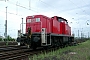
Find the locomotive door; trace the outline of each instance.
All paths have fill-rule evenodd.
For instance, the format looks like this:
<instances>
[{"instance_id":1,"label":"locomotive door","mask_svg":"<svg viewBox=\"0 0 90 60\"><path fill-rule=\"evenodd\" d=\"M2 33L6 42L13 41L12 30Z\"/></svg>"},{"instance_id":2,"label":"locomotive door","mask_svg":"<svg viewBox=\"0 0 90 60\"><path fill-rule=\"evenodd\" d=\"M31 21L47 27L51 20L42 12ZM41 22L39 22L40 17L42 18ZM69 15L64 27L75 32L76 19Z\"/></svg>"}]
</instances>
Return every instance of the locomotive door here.
<instances>
[{"instance_id":1,"label":"locomotive door","mask_svg":"<svg viewBox=\"0 0 90 60\"><path fill-rule=\"evenodd\" d=\"M42 31L41 34L41 44L42 46L46 46L47 44L47 37L46 30L47 29L43 28L40 30Z\"/></svg>"}]
</instances>

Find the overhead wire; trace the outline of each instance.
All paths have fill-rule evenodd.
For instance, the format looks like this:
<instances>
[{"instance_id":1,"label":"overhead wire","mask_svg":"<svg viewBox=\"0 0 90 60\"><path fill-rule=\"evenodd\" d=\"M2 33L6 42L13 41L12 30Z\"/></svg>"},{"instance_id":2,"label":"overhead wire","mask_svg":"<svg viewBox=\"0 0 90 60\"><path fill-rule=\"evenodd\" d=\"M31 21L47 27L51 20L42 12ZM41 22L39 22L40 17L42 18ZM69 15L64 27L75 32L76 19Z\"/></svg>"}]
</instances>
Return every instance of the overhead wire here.
<instances>
[{"instance_id":1,"label":"overhead wire","mask_svg":"<svg viewBox=\"0 0 90 60\"><path fill-rule=\"evenodd\" d=\"M37 13L39 13L36 11L20 5L18 5L18 2L16 2L16 4L12 2L8 1L7 2L16 6L16 14L15 13L7 12L8 14L17 15L17 16L23 16L18 14L18 7L24 8L24 9L30 10ZM6 13L5 11L2 11L3 12ZM0 10L1 11L1 10Z\"/></svg>"},{"instance_id":2,"label":"overhead wire","mask_svg":"<svg viewBox=\"0 0 90 60\"><path fill-rule=\"evenodd\" d=\"M47 5L48 7L49 5L51 9L52 7L55 8L56 8L56 7L47 3L42 1L43 0L38 0L41 2Z\"/></svg>"},{"instance_id":3,"label":"overhead wire","mask_svg":"<svg viewBox=\"0 0 90 60\"><path fill-rule=\"evenodd\" d=\"M17 4L14 3L9 1L8 3L18 6L25 9L30 10L34 12L39 13L39 12L26 7L21 5ZM58 10L55 6L48 4L47 3L40 0L38 0L48 6L50 6L51 9L53 6L54 9L53 10ZM30 4L30 1L29 2ZM30 8L30 5L29 6ZM17 7L17 9L18 9L18 8ZM55 8L56 8L57 9L55 9ZM40 10L41 10L41 9L40 8ZM54 11L54 13L55 13L55 12Z\"/></svg>"},{"instance_id":4,"label":"overhead wire","mask_svg":"<svg viewBox=\"0 0 90 60\"><path fill-rule=\"evenodd\" d=\"M8 3L9 3L22 8L33 11L34 12L38 13L38 12L32 9L30 9L24 6L17 4L14 3L9 1Z\"/></svg>"},{"instance_id":5,"label":"overhead wire","mask_svg":"<svg viewBox=\"0 0 90 60\"><path fill-rule=\"evenodd\" d=\"M73 2L70 0L69 0L70 2L74 4L74 5L80 9L82 10L80 11L82 11L86 14L85 10L81 9L83 8L78 7L78 5L77 5Z\"/></svg>"},{"instance_id":6,"label":"overhead wire","mask_svg":"<svg viewBox=\"0 0 90 60\"><path fill-rule=\"evenodd\" d=\"M57 8L55 7L54 6L42 1L43 0L38 0L41 2L45 4L54 8ZM82 11L86 14L85 10L83 10L83 9L79 7L74 3L70 0L69 1L75 5L77 7L81 9L81 11ZM76 14L78 14L77 12Z\"/></svg>"},{"instance_id":7,"label":"overhead wire","mask_svg":"<svg viewBox=\"0 0 90 60\"><path fill-rule=\"evenodd\" d=\"M57 12L62 11L64 10L58 10L57 7L56 7L45 2L41 0L38 0L41 2L45 4L51 8L52 8L53 6L54 10L59 11ZM56 8L57 9L55 9L55 8ZM77 12L76 13L77 15Z\"/></svg>"},{"instance_id":8,"label":"overhead wire","mask_svg":"<svg viewBox=\"0 0 90 60\"><path fill-rule=\"evenodd\" d=\"M9 1L9 3L20 7L25 9L33 11L39 13L36 11L31 9L21 5L17 4L14 3ZM49 6L51 6L52 9L52 7L55 8L54 6L46 3L47 2L43 2L42 0L38 0L41 2ZM75 5L71 0L68 0L71 2ZM76 6L79 8L77 5ZM82 10L81 7L80 9ZM30 1L29 2L30 4ZM30 5L29 6L30 8ZM18 9L18 8L17 7L17 9ZM56 10L57 9L55 9L55 10ZM84 13L84 10L83 11ZM77 14L77 13L76 12L76 14Z\"/></svg>"},{"instance_id":9,"label":"overhead wire","mask_svg":"<svg viewBox=\"0 0 90 60\"><path fill-rule=\"evenodd\" d=\"M73 2L70 0L69 1L71 2L77 7L80 9L82 9L80 10L86 14L88 14L84 11L86 10L82 10L84 9L78 7L78 5L77 5ZM89 25L90 24L86 21L85 25ZM83 0L81 1L85 2ZM79 20L79 19L78 18L78 20Z\"/></svg>"},{"instance_id":10,"label":"overhead wire","mask_svg":"<svg viewBox=\"0 0 90 60\"><path fill-rule=\"evenodd\" d=\"M39 0L41 2L45 4L52 8L53 7L54 9L52 9L58 11L58 12L61 12L61 11L63 12L64 10L59 10L59 9L57 9L57 7L54 6L47 3L41 0ZM76 14L77 14L77 11ZM56 8L56 9L55 8Z\"/></svg>"},{"instance_id":11,"label":"overhead wire","mask_svg":"<svg viewBox=\"0 0 90 60\"><path fill-rule=\"evenodd\" d=\"M78 5L77 5L70 0L69 1L71 2L76 6L79 8ZM80 8L82 12L85 12L83 13L88 14L84 11L86 10L84 10L81 8ZM89 24L86 20L85 25L89 25ZM85 2L83 0L81 1ZM78 20L79 20L79 19L78 18Z\"/></svg>"},{"instance_id":12,"label":"overhead wire","mask_svg":"<svg viewBox=\"0 0 90 60\"><path fill-rule=\"evenodd\" d=\"M19 16L23 16L21 15L9 12L6 13ZM5 13L7 12L0 10L1 12Z\"/></svg>"},{"instance_id":13,"label":"overhead wire","mask_svg":"<svg viewBox=\"0 0 90 60\"><path fill-rule=\"evenodd\" d=\"M55 8L54 6L42 1L43 0L38 0L41 2L52 8L52 6L55 10L56 6ZM74 3L70 0L68 0L76 6L76 7L81 9L81 11L82 11L86 14L85 10L83 10L83 9L79 7ZM76 14L78 14L77 11ZM78 18L78 20L79 20L79 19Z\"/></svg>"},{"instance_id":14,"label":"overhead wire","mask_svg":"<svg viewBox=\"0 0 90 60\"><path fill-rule=\"evenodd\" d=\"M60 11L64 11L62 10L56 9L59 7L55 6L54 6L45 2L41 0L38 1L43 2L41 3L45 4L51 8L53 8L53 10Z\"/></svg>"},{"instance_id":15,"label":"overhead wire","mask_svg":"<svg viewBox=\"0 0 90 60\"><path fill-rule=\"evenodd\" d=\"M30 1L29 1L29 8L26 7L25 6L23 6L17 3L15 4L14 2L11 2L10 1L8 3L15 5L15 6L19 6L20 7L28 10L30 10L34 12L39 13L39 11L35 11L35 10L33 10L33 9L37 9L30 6ZM41 2L45 4L48 6L48 4L47 3L45 3L43 1L39 0ZM17 10L18 10L18 7L16 7L16 10L18 14L18 11ZM49 6L52 6L53 7L52 5L49 5ZM30 8L33 8L33 9L30 9ZM56 9L53 9L53 10L56 10ZM40 9L40 11L42 10ZM42 9L44 11L44 9ZM54 13L56 13L54 12ZM54 7L55 8L55 7Z\"/></svg>"},{"instance_id":16,"label":"overhead wire","mask_svg":"<svg viewBox=\"0 0 90 60\"><path fill-rule=\"evenodd\" d=\"M39 13L36 11L17 4L11 3L11 2L8 3L15 5L25 9L30 10L34 12ZM17 15L17 16L23 16L18 14L18 8L16 7L16 14L15 13L7 12L9 14ZM2 11L2 12L6 13L5 11ZM1 11L1 10L0 10Z\"/></svg>"},{"instance_id":17,"label":"overhead wire","mask_svg":"<svg viewBox=\"0 0 90 60\"><path fill-rule=\"evenodd\" d=\"M56 6L53 6L54 5L49 4L41 0L39 0L40 2L50 7L49 8L53 8L53 10L58 11L58 10ZM57 14L57 13L53 12L54 14ZM48 9L48 8L47 8Z\"/></svg>"}]
</instances>

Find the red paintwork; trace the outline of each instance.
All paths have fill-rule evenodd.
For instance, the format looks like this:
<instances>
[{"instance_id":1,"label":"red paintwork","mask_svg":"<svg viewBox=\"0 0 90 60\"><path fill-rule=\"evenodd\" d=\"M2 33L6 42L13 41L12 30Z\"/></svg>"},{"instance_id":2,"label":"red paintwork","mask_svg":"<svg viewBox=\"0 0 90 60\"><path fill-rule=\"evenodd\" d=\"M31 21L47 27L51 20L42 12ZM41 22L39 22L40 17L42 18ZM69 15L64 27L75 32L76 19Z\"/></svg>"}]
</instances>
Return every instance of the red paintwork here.
<instances>
[{"instance_id":1,"label":"red paintwork","mask_svg":"<svg viewBox=\"0 0 90 60\"><path fill-rule=\"evenodd\" d=\"M50 27L50 21L51 19L45 16L41 15L34 15L36 16L31 17L33 16L28 16L26 19L26 23L28 19L31 19L31 22L27 23L26 24L26 33L29 27L30 28L31 26L31 32L33 33L37 32L41 32L41 28L46 28L46 32L49 33L51 33L51 27L50 29L51 25ZM40 21L38 22L36 22L36 18L40 18Z\"/></svg>"},{"instance_id":2,"label":"red paintwork","mask_svg":"<svg viewBox=\"0 0 90 60\"><path fill-rule=\"evenodd\" d=\"M71 27L67 24L65 24L65 34L67 35L71 35Z\"/></svg>"},{"instance_id":3,"label":"red paintwork","mask_svg":"<svg viewBox=\"0 0 90 60\"><path fill-rule=\"evenodd\" d=\"M55 16L51 19L53 19L53 23L52 28L53 32L51 33L63 34L65 34L65 23L63 19L63 18L60 17L60 20L61 18L63 22L58 21L58 20L57 16Z\"/></svg>"},{"instance_id":4,"label":"red paintwork","mask_svg":"<svg viewBox=\"0 0 90 60\"><path fill-rule=\"evenodd\" d=\"M65 30L65 22L62 22L62 33L65 34L66 33Z\"/></svg>"},{"instance_id":5,"label":"red paintwork","mask_svg":"<svg viewBox=\"0 0 90 60\"><path fill-rule=\"evenodd\" d=\"M68 35L71 35L71 28L68 24Z\"/></svg>"},{"instance_id":6,"label":"red paintwork","mask_svg":"<svg viewBox=\"0 0 90 60\"><path fill-rule=\"evenodd\" d=\"M68 26L69 25L65 24L65 34L68 35Z\"/></svg>"},{"instance_id":7,"label":"red paintwork","mask_svg":"<svg viewBox=\"0 0 90 60\"><path fill-rule=\"evenodd\" d=\"M64 23L60 22L60 34L64 34L61 32L63 31L62 27L63 29L63 24Z\"/></svg>"},{"instance_id":8,"label":"red paintwork","mask_svg":"<svg viewBox=\"0 0 90 60\"><path fill-rule=\"evenodd\" d=\"M60 34L71 35L71 27L67 24L66 23L67 20L61 17L58 18L62 19L63 22L59 21L58 20L57 16L55 16L52 18L47 17L42 15L35 15L33 16L28 16L26 17L26 22L27 22L28 19L30 19L32 20L28 23L26 23L26 30L27 33L27 29L31 27L31 31L32 33L39 32L40 33L41 32L41 28L46 28L46 32L49 33ZM40 18L40 21L38 22L35 21L37 20L35 19Z\"/></svg>"},{"instance_id":9,"label":"red paintwork","mask_svg":"<svg viewBox=\"0 0 90 60\"><path fill-rule=\"evenodd\" d=\"M60 32L60 22L58 22L56 16L53 18L52 19L52 33L59 34Z\"/></svg>"}]
</instances>

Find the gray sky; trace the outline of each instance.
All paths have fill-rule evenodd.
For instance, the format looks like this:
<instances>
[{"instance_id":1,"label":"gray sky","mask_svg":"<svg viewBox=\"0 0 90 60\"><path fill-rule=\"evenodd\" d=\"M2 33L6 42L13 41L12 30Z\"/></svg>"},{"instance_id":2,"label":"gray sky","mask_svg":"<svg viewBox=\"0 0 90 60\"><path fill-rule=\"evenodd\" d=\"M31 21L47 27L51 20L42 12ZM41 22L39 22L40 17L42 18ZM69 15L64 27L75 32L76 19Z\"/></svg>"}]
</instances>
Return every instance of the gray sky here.
<instances>
[{"instance_id":1,"label":"gray sky","mask_svg":"<svg viewBox=\"0 0 90 60\"><path fill-rule=\"evenodd\" d=\"M76 37L78 34L78 29L79 31L79 36L81 34L81 30L84 34L84 35L88 35L88 31L90 34L90 25L87 25L87 23L90 24L90 0L77 0L79 1L73 0L8 0L6 3L4 0L0 0L0 35L4 36L5 29L4 24L5 24L6 14L5 16L6 8L5 8L7 5L8 9L7 7L8 15L7 13L8 17L7 15L8 25L8 35L10 35L12 37L16 38L17 36L17 30L20 29L21 19L23 16L24 20L24 24L25 22L25 20L26 16L40 14L45 15L49 17L56 16L60 16L68 20L69 24L70 25L72 29L72 33L76 33L75 34ZM24 26L24 33L25 31L25 25Z\"/></svg>"}]
</instances>

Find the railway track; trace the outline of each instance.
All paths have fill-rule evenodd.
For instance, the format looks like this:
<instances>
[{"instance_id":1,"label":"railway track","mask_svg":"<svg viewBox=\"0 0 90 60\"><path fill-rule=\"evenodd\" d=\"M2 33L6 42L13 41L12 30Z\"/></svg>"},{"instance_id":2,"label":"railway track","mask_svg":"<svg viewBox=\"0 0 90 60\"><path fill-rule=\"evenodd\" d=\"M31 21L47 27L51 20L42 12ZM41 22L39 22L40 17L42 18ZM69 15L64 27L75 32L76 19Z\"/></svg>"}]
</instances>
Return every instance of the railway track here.
<instances>
[{"instance_id":1,"label":"railway track","mask_svg":"<svg viewBox=\"0 0 90 60\"><path fill-rule=\"evenodd\" d=\"M40 53L42 50L43 49L39 49L35 50L29 49L25 46L19 47L21 46L4 46L0 47L0 60L19 60L24 59L29 60L27 59L28 57L28 56Z\"/></svg>"},{"instance_id":2,"label":"railway track","mask_svg":"<svg viewBox=\"0 0 90 60\"><path fill-rule=\"evenodd\" d=\"M0 46L12 45L18 45L18 43L14 41L0 41Z\"/></svg>"},{"instance_id":3,"label":"railway track","mask_svg":"<svg viewBox=\"0 0 90 60\"><path fill-rule=\"evenodd\" d=\"M21 46L3 46L1 47L0 48L0 60L9 60L14 59L17 60L15 59L21 57L25 57L29 54L26 54L27 52L31 50L32 49L27 49L27 47L25 46L19 47Z\"/></svg>"},{"instance_id":4,"label":"railway track","mask_svg":"<svg viewBox=\"0 0 90 60\"><path fill-rule=\"evenodd\" d=\"M28 47L25 46L0 46L0 52L12 51L13 50L25 49Z\"/></svg>"},{"instance_id":5,"label":"railway track","mask_svg":"<svg viewBox=\"0 0 90 60\"><path fill-rule=\"evenodd\" d=\"M46 52L44 51L48 52L52 50L53 48L52 49L48 49L46 50L42 48L38 48L37 50L34 50L26 48L26 46L21 46L23 47L17 46L2 46L4 47L0 47L0 60L23 60L21 59L25 60L29 60L29 58L27 57L32 56L35 54L37 55L38 54Z\"/></svg>"},{"instance_id":6,"label":"railway track","mask_svg":"<svg viewBox=\"0 0 90 60\"><path fill-rule=\"evenodd\" d=\"M25 57L29 55L28 53L27 55L27 51L29 51L29 49L24 49L20 50L11 51L0 53L0 60L9 59L7 60L14 59Z\"/></svg>"}]
</instances>

